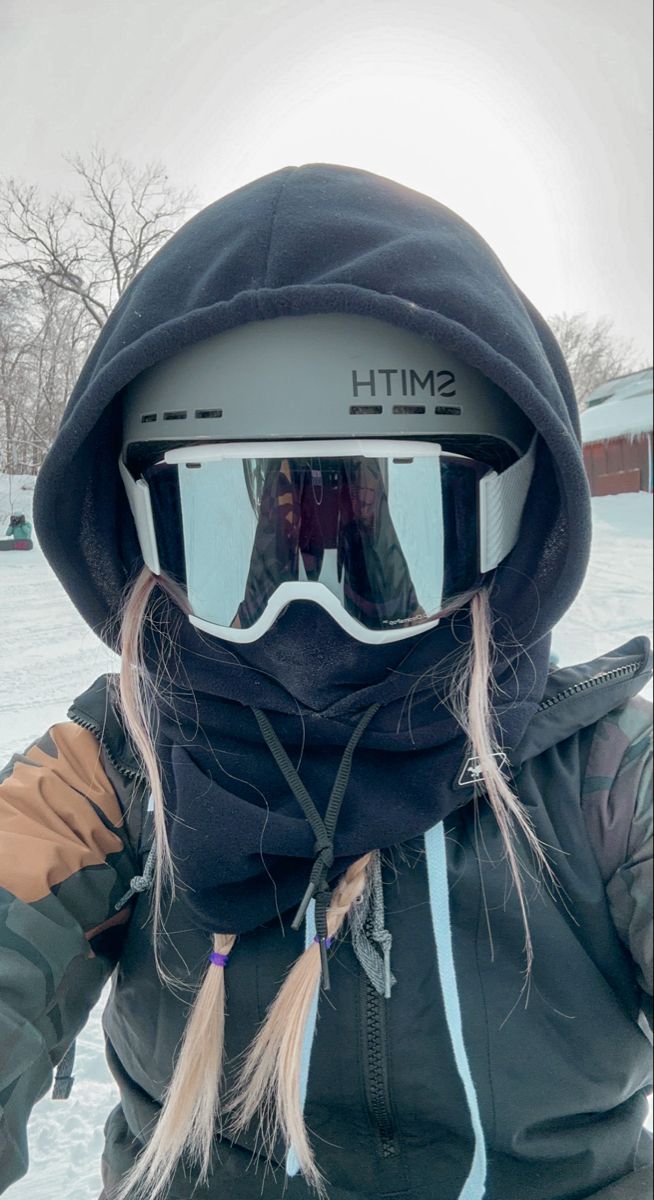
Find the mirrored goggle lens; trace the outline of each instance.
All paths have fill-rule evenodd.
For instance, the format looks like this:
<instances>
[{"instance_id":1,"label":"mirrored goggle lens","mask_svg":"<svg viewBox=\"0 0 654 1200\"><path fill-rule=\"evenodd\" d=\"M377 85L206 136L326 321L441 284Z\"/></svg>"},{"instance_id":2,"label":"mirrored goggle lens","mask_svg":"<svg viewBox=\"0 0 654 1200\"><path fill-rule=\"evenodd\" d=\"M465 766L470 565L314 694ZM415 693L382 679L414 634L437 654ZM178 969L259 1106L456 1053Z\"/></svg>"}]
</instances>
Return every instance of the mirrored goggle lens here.
<instances>
[{"instance_id":1,"label":"mirrored goggle lens","mask_svg":"<svg viewBox=\"0 0 654 1200\"><path fill-rule=\"evenodd\" d=\"M316 585L325 586L351 616L369 630L387 630L420 625L435 619L455 599L478 581L478 481L488 468L472 461L434 452L423 456L315 458L229 458L202 462L159 463L143 474L149 485L162 570L185 588L194 616L221 627L252 628L277 589L284 583L302 584L306 598L317 598Z\"/></svg>"}]
</instances>

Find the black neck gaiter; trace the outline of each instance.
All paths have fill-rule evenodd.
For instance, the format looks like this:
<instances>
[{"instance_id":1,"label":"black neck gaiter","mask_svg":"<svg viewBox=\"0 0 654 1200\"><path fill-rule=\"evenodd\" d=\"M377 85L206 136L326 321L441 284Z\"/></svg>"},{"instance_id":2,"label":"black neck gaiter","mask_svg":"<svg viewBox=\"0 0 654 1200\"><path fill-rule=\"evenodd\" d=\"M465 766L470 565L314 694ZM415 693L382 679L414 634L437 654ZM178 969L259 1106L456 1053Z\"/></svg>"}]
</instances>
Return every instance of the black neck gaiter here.
<instances>
[{"instance_id":1,"label":"black neck gaiter","mask_svg":"<svg viewBox=\"0 0 654 1200\"><path fill-rule=\"evenodd\" d=\"M319 606L296 601L262 639L239 647L201 633L178 614L169 628L146 632L146 660L153 675L161 664L162 648L172 638L177 651L166 655L169 675L160 702L156 744L163 774L167 829L182 901L206 932L243 933L297 908L305 891L315 858L315 835L264 741L253 709L264 711L315 804L323 816L346 745L366 709L380 705L359 742L334 837L334 861L327 875L331 881L367 850L389 847L422 834L472 798L472 787L458 784L467 753L466 738L444 702L455 666L470 637L469 614L463 610L424 635L376 648L352 640ZM514 647L498 656L496 723L498 737L507 755L517 745L542 696L549 662L549 637L526 653Z\"/></svg>"}]
</instances>

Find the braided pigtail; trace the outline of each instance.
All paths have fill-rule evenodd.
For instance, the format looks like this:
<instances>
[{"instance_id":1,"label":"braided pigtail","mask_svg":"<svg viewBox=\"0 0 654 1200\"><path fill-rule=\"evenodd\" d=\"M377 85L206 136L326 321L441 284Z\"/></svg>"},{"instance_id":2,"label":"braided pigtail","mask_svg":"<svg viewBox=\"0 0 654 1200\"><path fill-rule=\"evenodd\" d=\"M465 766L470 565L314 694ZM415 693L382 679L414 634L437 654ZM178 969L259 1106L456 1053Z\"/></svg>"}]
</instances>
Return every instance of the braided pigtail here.
<instances>
[{"instance_id":1,"label":"braided pigtail","mask_svg":"<svg viewBox=\"0 0 654 1200\"><path fill-rule=\"evenodd\" d=\"M229 1130L234 1136L246 1128L258 1112L263 1152L270 1157L275 1144L281 1137L292 1160L307 1181L321 1196L325 1195L324 1180L316 1164L306 1131L303 1108L309 1057L315 1024L321 969L320 946L312 939L288 975L247 1053L238 1085L226 1101L225 1110L231 1114ZM335 888L327 914L328 942L332 941L340 932L352 906L367 891L374 855L371 851L350 866Z\"/></svg>"},{"instance_id":2,"label":"braided pigtail","mask_svg":"<svg viewBox=\"0 0 654 1200\"><path fill-rule=\"evenodd\" d=\"M147 1200L155 1200L166 1194L173 1174L183 1153L187 1153L193 1166L199 1170L199 1179L202 1184L208 1177L217 1122L219 1118L220 1086L222 1081L225 1019L225 967L236 936L215 934L210 962L187 1021L171 1081L166 1091L163 1107L151 1137L116 1193L115 1200L125 1200L129 1196L147 1196Z\"/></svg>"}]
</instances>

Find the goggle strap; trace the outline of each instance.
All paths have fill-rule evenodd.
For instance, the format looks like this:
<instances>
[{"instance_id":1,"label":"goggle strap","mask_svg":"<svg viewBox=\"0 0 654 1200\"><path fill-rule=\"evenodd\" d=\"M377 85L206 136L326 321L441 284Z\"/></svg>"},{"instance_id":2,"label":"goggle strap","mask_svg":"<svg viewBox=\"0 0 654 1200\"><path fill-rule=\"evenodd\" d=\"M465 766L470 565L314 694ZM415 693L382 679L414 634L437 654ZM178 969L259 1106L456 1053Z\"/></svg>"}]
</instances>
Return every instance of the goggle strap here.
<instances>
[{"instance_id":1,"label":"goggle strap","mask_svg":"<svg viewBox=\"0 0 654 1200\"><path fill-rule=\"evenodd\" d=\"M535 434L525 455L498 475L494 470L482 478L479 485L480 555L480 571L484 573L494 569L506 558L517 542L524 506L535 467L537 434Z\"/></svg>"},{"instance_id":2,"label":"goggle strap","mask_svg":"<svg viewBox=\"0 0 654 1200\"><path fill-rule=\"evenodd\" d=\"M150 491L147 483L144 479L135 480L123 462L121 454L119 461L119 471L124 484L135 524L143 558L145 564L155 575L160 575L161 571L152 509Z\"/></svg>"}]
</instances>

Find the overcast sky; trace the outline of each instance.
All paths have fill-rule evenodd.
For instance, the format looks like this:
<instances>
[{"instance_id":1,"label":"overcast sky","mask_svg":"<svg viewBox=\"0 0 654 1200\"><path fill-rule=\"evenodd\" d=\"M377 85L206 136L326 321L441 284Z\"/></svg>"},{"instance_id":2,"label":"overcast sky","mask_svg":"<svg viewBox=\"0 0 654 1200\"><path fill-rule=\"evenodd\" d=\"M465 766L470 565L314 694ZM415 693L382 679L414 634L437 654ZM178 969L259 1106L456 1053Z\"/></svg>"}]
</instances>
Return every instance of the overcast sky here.
<instances>
[{"instance_id":1,"label":"overcast sky","mask_svg":"<svg viewBox=\"0 0 654 1200\"><path fill-rule=\"evenodd\" d=\"M0 0L0 173L36 183L45 192L66 187L68 173L61 155L87 151L95 141L139 164L156 158L166 163L173 184L194 186L202 205L282 165L322 161L363 167L427 193L459 212L489 241L511 274L545 315L564 310L611 316L620 335L634 341L643 359L651 360L651 0L319 0Z\"/></svg>"}]
</instances>

